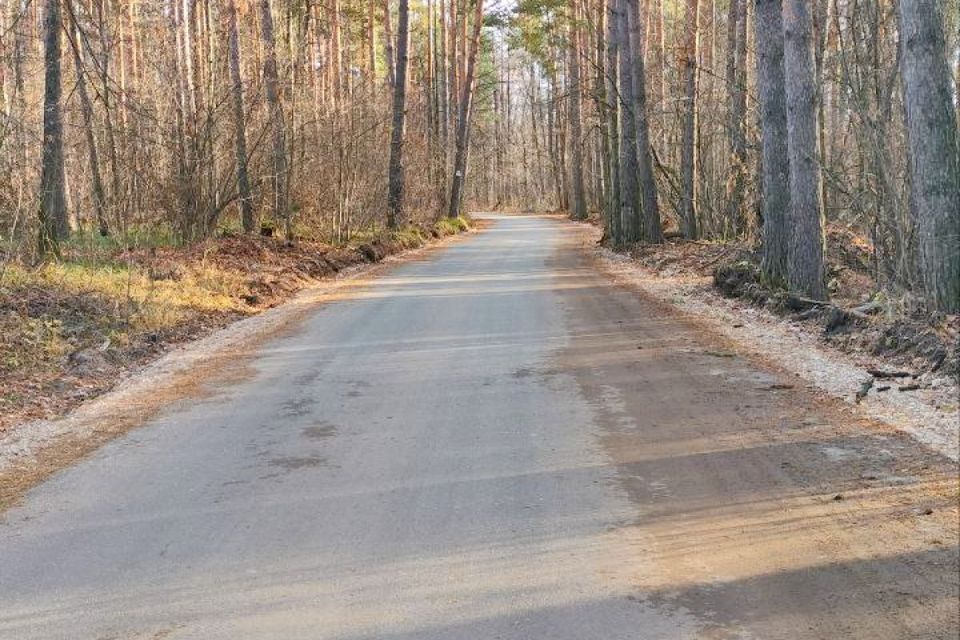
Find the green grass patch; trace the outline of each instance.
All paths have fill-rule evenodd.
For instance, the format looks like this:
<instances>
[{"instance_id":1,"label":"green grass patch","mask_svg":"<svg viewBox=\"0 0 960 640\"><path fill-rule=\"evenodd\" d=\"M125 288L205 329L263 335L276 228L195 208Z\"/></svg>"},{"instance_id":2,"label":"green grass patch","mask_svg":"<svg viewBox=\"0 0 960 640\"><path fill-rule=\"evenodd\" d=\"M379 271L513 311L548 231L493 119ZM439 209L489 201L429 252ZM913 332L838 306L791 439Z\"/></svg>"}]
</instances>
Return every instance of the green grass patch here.
<instances>
[{"instance_id":1,"label":"green grass patch","mask_svg":"<svg viewBox=\"0 0 960 640\"><path fill-rule=\"evenodd\" d=\"M464 232L470 229L470 220L464 216L460 216L456 218L443 218L434 224L434 228L440 236L446 236Z\"/></svg>"}]
</instances>

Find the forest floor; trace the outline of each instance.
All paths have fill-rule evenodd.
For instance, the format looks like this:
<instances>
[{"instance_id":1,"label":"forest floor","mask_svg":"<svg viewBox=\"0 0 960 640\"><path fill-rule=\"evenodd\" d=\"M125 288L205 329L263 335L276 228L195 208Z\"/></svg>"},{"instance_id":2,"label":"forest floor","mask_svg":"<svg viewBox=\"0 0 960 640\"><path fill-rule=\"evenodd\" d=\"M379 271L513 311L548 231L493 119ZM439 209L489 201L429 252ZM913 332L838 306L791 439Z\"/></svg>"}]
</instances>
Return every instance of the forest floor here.
<instances>
[{"instance_id":1,"label":"forest floor","mask_svg":"<svg viewBox=\"0 0 960 640\"><path fill-rule=\"evenodd\" d=\"M832 230L827 259L832 297L828 303L798 299L760 284L756 256L744 243L669 241L662 245L638 245L619 253L599 245L601 234L595 225L583 225L586 241L593 243L600 266L617 278L707 324L709 328L796 376L801 384L860 406L866 413L899 428L956 460L960 446L960 316L928 315L905 301L879 296L869 268L869 245L846 230Z\"/></svg>"},{"instance_id":2,"label":"forest floor","mask_svg":"<svg viewBox=\"0 0 960 640\"><path fill-rule=\"evenodd\" d=\"M183 247L158 246L132 249L77 243L66 244L62 260L31 266L7 259L0 268L0 436L17 424L61 416L84 401L104 393L130 374L175 348L245 317L252 316L286 301L303 288L352 268L379 262L389 256L468 229L469 223L464 219L453 222L443 221L431 227L416 227L357 239L342 246L304 240L292 244L273 237L230 235Z\"/></svg>"}]
</instances>

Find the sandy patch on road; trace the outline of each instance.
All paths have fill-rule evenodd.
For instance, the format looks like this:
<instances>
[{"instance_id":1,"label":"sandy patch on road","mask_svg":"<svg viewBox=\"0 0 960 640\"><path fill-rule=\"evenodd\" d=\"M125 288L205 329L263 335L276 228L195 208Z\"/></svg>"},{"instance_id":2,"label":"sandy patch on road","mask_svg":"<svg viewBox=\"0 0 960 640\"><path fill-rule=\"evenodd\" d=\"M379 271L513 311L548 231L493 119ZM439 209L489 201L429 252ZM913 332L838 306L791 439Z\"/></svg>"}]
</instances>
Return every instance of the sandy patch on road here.
<instances>
[{"instance_id":1,"label":"sandy patch on road","mask_svg":"<svg viewBox=\"0 0 960 640\"><path fill-rule=\"evenodd\" d=\"M863 382L873 378L866 369L885 369L885 362L865 354L855 357L823 344L815 330L738 301L725 298L714 291L708 278L680 275L665 276L639 265L628 257L597 245L601 231L592 225L575 223L579 233L581 246L592 253L600 267L619 283L631 286L695 319L730 341L738 351L761 359L799 378L798 384L826 393L851 405L857 404L855 397ZM858 408L865 415L894 426L955 461L960 453L960 402L957 385L946 376L929 375L923 380L925 388L904 392L898 391L897 384L880 393L873 390L862 399Z\"/></svg>"},{"instance_id":2,"label":"sandy patch on road","mask_svg":"<svg viewBox=\"0 0 960 640\"><path fill-rule=\"evenodd\" d=\"M868 417L869 412L834 398L775 359L789 352L775 350L773 359L755 355L769 348L770 334L751 335L746 323L731 337L714 326L723 322L693 306L669 299L680 294L626 263L610 261L596 250L595 237L570 226L570 241L556 254L557 272L569 286L560 290L572 336L569 345L559 350L552 367L559 374L572 375L592 408L596 438L616 469L615 487L634 505L635 513L610 529L630 551L617 559L636 589L636 602L661 612L683 612L697 621L696 638L743 638L900 640L906 638L954 639L960 626L958 614L957 481L955 464L899 428ZM798 359L806 354L804 346L793 353Z\"/></svg>"}]
</instances>

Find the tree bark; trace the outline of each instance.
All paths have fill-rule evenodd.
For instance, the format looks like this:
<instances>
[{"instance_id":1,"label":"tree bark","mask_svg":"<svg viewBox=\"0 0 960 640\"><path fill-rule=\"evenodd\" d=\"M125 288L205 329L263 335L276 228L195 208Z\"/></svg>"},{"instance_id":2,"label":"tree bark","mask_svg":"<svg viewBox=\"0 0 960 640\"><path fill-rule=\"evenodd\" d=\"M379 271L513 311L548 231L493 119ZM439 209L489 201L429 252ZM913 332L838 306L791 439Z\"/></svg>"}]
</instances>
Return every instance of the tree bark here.
<instances>
[{"instance_id":1,"label":"tree bark","mask_svg":"<svg viewBox=\"0 0 960 640\"><path fill-rule=\"evenodd\" d=\"M375 0L368 0L368 10L366 30L368 66L368 88L374 87L376 83L376 61L375 22L375 9L376 5Z\"/></svg>"},{"instance_id":2,"label":"tree bark","mask_svg":"<svg viewBox=\"0 0 960 640\"><path fill-rule=\"evenodd\" d=\"M270 0L260 0L261 37L263 45L263 76L271 130L273 173L270 177L273 200L272 213L275 219L284 220L285 234L288 241L293 241L292 217L290 214L288 202L287 163L284 118L279 96L279 81L277 68L273 18L271 13Z\"/></svg>"},{"instance_id":3,"label":"tree bark","mask_svg":"<svg viewBox=\"0 0 960 640\"><path fill-rule=\"evenodd\" d=\"M729 121L728 125L731 151L729 174L727 184L727 224L739 234L744 232L746 228L743 212L744 189L747 175L746 120L746 46L747 0L730 0L728 24L727 81L728 85Z\"/></svg>"},{"instance_id":4,"label":"tree bark","mask_svg":"<svg viewBox=\"0 0 960 640\"><path fill-rule=\"evenodd\" d=\"M662 0L650 0L650 41L647 48L650 74L650 94L653 146L659 145L662 151L666 144L666 131L664 119L666 95L664 65L664 44L663 13Z\"/></svg>"},{"instance_id":5,"label":"tree bark","mask_svg":"<svg viewBox=\"0 0 960 640\"><path fill-rule=\"evenodd\" d=\"M681 182L680 230L684 238L693 239L698 238L697 197L697 160L696 156L697 138L697 80L699 0L686 0L685 26L686 35L683 45L681 63L681 80L683 84L681 158Z\"/></svg>"},{"instance_id":6,"label":"tree bark","mask_svg":"<svg viewBox=\"0 0 960 640\"><path fill-rule=\"evenodd\" d=\"M86 70L81 53L81 30L74 20L74 27L77 34L77 41L71 42L73 53L75 72L77 79L77 90L80 101L91 176L91 184L95 213L99 234L103 237L109 236L109 227L106 214L106 196L101 174L98 150L94 133L95 127L93 107L88 94L86 82Z\"/></svg>"},{"instance_id":7,"label":"tree bark","mask_svg":"<svg viewBox=\"0 0 960 640\"><path fill-rule=\"evenodd\" d=\"M777 284L785 284L787 273L787 229L786 224L790 209L789 158L787 140L786 92L783 61L784 49L782 18L782 0L755 0L755 25L758 73L758 89L760 101L762 176L762 255L761 268L766 278Z\"/></svg>"},{"instance_id":8,"label":"tree bark","mask_svg":"<svg viewBox=\"0 0 960 640\"><path fill-rule=\"evenodd\" d=\"M328 11L330 26L330 67L333 92L333 103L335 108L339 110L343 102L344 86L343 41L343 31L341 23L341 9L340 0L331 0Z\"/></svg>"},{"instance_id":9,"label":"tree bark","mask_svg":"<svg viewBox=\"0 0 960 640\"><path fill-rule=\"evenodd\" d=\"M44 0L43 13L45 83L43 102L43 134L41 158L40 201L40 226L39 249L41 254L58 253L60 241L66 239L70 232L66 199L64 161L63 125L61 101L61 41L60 36L62 23L60 0Z\"/></svg>"},{"instance_id":10,"label":"tree bark","mask_svg":"<svg viewBox=\"0 0 960 640\"><path fill-rule=\"evenodd\" d=\"M394 37L391 22L390 0L383 0L384 24L383 34L384 40L384 47L387 70L387 82L389 86L394 87L396 75Z\"/></svg>"},{"instance_id":11,"label":"tree bark","mask_svg":"<svg viewBox=\"0 0 960 640\"><path fill-rule=\"evenodd\" d=\"M618 0L605 0L607 45L606 50L606 103L609 175L611 180L610 198L608 203L609 235L614 247L623 243L621 204L620 147L620 124L619 111L620 101L618 85L619 33L619 15L617 10Z\"/></svg>"},{"instance_id":12,"label":"tree bark","mask_svg":"<svg viewBox=\"0 0 960 640\"><path fill-rule=\"evenodd\" d=\"M915 221L919 269L926 297L933 308L951 312L960 311L960 169L958 157L957 120L952 105L950 74L946 59L943 6L941 1L899 0L902 80L908 139L910 182L910 202Z\"/></svg>"},{"instance_id":13,"label":"tree bark","mask_svg":"<svg viewBox=\"0 0 960 640\"><path fill-rule=\"evenodd\" d=\"M633 0L619 0L617 13L618 35L620 102L621 109L620 128L620 212L622 228L621 242L637 242L640 238L640 209L636 128L636 119L634 113L634 68L635 62L634 43L630 37L629 18L629 3Z\"/></svg>"},{"instance_id":14,"label":"tree bark","mask_svg":"<svg viewBox=\"0 0 960 640\"><path fill-rule=\"evenodd\" d=\"M791 216L789 220L788 285L791 290L811 298L821 300L825 298L823 259L823 236L821 196L817 133L817 89L815 85L815 71L812 15L808 0L783 0L784 68L786 84L788 144L790 165Z\"/></svg>"},{"instance_id":15,"label":"tree bark","mask_svg":"<svg viewBox=\"0 0 960 640\"><path fill-rule=\"evenodd\" d=\"M583 159L581 117L580 57L579 30L578 24L579 16L578 0L571 0L571 19L569 27L567 48L568 58L568 76L567 99L570 128L568 139L570 154L571 215L573 219L584 221L587 217L587 208L585 196L583 174Z\"/></svg>"},{"instance_id":16,"label":"tree bark","mask_svg":"<svg viewBox=\"0 0 960 640\"><path fill-rule=\"evenodd\" d=\"M234 0L226 0L225 9L228 33L228 52L234 127L234 145L239 203L243 231L250 234L255 228L255 220L252 203L248 169L248 157L246 137L246 123L241 70L240 47L235 3Z\"/></svg>"},{"instance_id":17,"label":"tree bark","mask_svg":"<svg viewBox=\"0 0 960 640\"><path fill-rule=\"evenodd\" d=\"M394 81L392 130L389 167L388 190L387 225L390 229L396 229L403 218L403 202L404 180L403 151L406 109L406 95L409 37L409 0L399 0L397 39L397 55Z\"/></svg>"},{"instance_id":18,"label":"tree bark","mask_svg":"<svg viewBox=\"0 0 960 640\"><path fill-rule=\"evenodd\" d=\"M649 243L659 243L663 240L656 183L653 168L646 98L646 83L643 52L644 30L640 13L639 0L628 0L630 12L628 16L634 55L633 74L634 96L633 105L637 145L637 161L639 188L641 204L641 216L640 239Z\"/></svg>"},{"instance_id":19,"label":"tree bark","mask_svg":"<svg viewBox=\"0 0 960 640\"><path fill-rule=\"evenodd\" d=\"M448 217L455 218L459 216L461 211L469 145L469 128L473 102L475 66L478 52L483 19L483 0L475 0L475 7L473 31L467 56L465 75L462 84L459 103L454 167L448 212Z\"/></svg>"}]
</instances>

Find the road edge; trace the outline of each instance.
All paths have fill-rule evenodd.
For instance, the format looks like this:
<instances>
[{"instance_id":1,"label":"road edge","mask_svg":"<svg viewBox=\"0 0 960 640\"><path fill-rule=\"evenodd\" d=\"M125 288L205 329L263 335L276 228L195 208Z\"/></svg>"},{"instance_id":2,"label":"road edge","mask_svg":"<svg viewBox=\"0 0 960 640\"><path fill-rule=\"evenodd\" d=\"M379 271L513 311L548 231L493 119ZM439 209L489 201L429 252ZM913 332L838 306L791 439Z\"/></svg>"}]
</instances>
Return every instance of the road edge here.
<instances>
[{"instance_id":1,"label":"road edge","mask_svg":"<svg viewBox=\"0 0 960 640\"><path fill-rule=\"evenodd\" d=\"M9 508L20 503L26 493L59 471L75 464L109 442L143 425L164 411L210 395L220 386L239 382L254 374L249 362L259 347L268 341L295 329L309 315L328 303L347 298L369 282L406 263L425 259L488 228L490 224L475 224L466 232L442 238L423 246L388 256L379 262L359 264L304 288L287 301L253 316L237 320L203 337L186 342L155 360L125 374L113 388L81 404L59 418L31 421L15 426L0 436L0 519Z\"/></svg>"},{"instance_id":2,"label":"road edge","mask_svg":"<svg viewBox=\"0 0 960 640\"><path fill-rule=\"evenodd\" d=\"M698 324L756 362L788 374L802 381L809 388L841 402L848 409L868 419L878 421L907 435L956 463L960 457L960 433L958 411L942 410L917 398L903 394L873 395L861 402L855 402L854 394L863 380L873 377L849 356L815 342L812 337L791 332L785 323L774 321L761 328L754 327L756 319L733 308L717 294L700 296L683 292L679 286L672 286L663 278L626 257L599 246L601 231L592 224L567 220L571 229L580 235L580 245L599 271L614 282L650 299L666 310ZM806 357L800 358L786 346L787 342L799 344Z\"/></svg>"}]
</instances>

